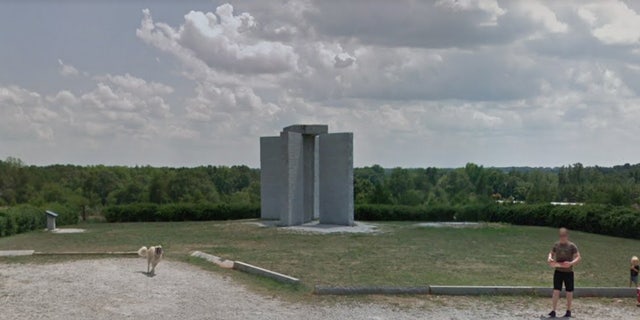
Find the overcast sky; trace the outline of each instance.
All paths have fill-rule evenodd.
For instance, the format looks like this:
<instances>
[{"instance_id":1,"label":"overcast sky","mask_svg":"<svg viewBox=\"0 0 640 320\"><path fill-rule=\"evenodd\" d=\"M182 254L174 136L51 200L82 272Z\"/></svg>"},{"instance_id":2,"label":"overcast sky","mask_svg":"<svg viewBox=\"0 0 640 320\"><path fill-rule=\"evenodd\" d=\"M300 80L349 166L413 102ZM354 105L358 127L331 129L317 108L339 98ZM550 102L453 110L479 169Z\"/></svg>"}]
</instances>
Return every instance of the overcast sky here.
<instances>
[{"instance_id":1,"label":"overcast sky","mask_svg":"<svg viewBox=\"0 0 640 320\"><path fill-rule=\"evenodd\" d=\"M469 162L490 166L556 166L580 162L587 165L608 165L640 162L640 1L503 1L489 0L389 1L385 0L315 1L16 1L0 1L0 158L18 157L28 164L82 164L181 166L246 164L259 167L259 136L277 135L283 126L298 123L325 123L332 132L354 131L354 157L356 166L380 164L386 167L457 167Z\"/></svg>"}]
</instances>

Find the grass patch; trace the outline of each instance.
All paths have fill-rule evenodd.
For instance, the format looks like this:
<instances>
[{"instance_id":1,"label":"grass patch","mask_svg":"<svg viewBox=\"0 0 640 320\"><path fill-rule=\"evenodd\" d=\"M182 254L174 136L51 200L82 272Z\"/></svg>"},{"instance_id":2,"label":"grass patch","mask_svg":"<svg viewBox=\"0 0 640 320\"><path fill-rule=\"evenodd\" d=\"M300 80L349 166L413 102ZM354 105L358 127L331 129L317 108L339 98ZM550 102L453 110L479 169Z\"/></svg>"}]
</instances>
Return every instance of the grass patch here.
<instances>
[{"instance_id":1,"label":"grass patch","mask_svg":"<svg viewBox=\"0 0 640 320\"><path fill-rule=\"evenodd\" d=\"M409 222L396 223L392 222L378 223L383 232L376 234L301 234L275 228L261 228L248 222L219 222L113 223L84 223L73 227L85 228L88 232L73 234L52 234L41 230L0 239L0 250L33 249L44 252L67 251L133 251L144 245L162 244L166 251L167 258L191 263L247 282L268 292L281 291L307 295L314 284L333 285L384 285L411 286L432 284L451 285L517 285L550 286L552 271L545 263L546 256L557 236L557 229L493 224L475 228L438 228L418 227ZM572 232L572 240L579 246L584 260L576 269L577 286L628 286L628 261L631 256L640 254L640 241L578 232ZM229 259L243 261L302 279L303 286L292 287L279 284L273 281L218 268L186 255L192 250L199 250ZM61 258L22 257L0 260L7 262L54 262Z\"/></svg>"}]
</instances>

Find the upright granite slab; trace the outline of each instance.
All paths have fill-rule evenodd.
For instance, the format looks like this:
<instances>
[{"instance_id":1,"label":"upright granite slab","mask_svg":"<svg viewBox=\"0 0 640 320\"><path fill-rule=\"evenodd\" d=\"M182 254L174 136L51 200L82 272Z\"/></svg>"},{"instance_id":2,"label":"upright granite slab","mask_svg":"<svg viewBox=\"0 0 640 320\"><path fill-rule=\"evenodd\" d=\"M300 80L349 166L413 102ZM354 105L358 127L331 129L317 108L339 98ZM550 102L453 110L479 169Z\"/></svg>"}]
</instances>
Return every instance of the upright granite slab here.
<instances>
[{"instance_id":1,"label":"upright granite slab","mask_svg":"<svg viewBox=\"0 0 640 320\"><path fill-rule=\"evenodd\" d=\"M304 223L304 217L301 213L304 208L304 182L303 175L304 163L302 139L302 135L297 133L285 131L281 133L281 141L284 152L283 154L284 174L282 178L285 184L284 192L285 196L284 205L280 212L280 225L286 226L295 225L299 225Z\"/></svg>"},{"instance_id":2,"label":"upright granite slab","mask_svg":"<svg viewBox=\"0 0 640 320\"><path fill-rule=\"evenodd\" d=\"M320 224L353 225L354 221L353 167L353 133L333 133L319 136L319 176L322 177L319 182L320 200L319 198Z\"/></svg>"},{"instance_id":3,"label":"upright granite slab","mask_svg":"<svg viewBox=\"0 0 640 320\"><path fill-rule=\"evenodd\" d=\"M285 190L285 182L282 177L284 173L283 171L284 167L282 162L281 141L279 136L273 137L260 137L260 148L261 180L261 218L267 220L280 220L281 209L285 200L284 194Z\"/></svg>"}]
</instances>

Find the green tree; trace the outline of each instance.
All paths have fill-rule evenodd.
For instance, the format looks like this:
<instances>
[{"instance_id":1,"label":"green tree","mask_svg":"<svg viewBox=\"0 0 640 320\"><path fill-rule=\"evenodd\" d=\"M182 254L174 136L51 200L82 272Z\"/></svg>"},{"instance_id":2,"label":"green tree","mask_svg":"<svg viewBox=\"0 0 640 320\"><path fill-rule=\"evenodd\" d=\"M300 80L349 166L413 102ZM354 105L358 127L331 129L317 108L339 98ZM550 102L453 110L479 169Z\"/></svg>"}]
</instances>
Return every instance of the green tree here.
<instances>
[{"instance_id":1,"label":"green tree","mask_svg":"<svg viewBox=\"0 0 640 320\"><path fill-rule=\"evenodd\" d=\"M469 199L474 190L474 186L470 181L464 170L457 169L447 172L438 182L438 187L447 194L450 204L461 204L469 202Z\"/></svg>"}]
</instances>

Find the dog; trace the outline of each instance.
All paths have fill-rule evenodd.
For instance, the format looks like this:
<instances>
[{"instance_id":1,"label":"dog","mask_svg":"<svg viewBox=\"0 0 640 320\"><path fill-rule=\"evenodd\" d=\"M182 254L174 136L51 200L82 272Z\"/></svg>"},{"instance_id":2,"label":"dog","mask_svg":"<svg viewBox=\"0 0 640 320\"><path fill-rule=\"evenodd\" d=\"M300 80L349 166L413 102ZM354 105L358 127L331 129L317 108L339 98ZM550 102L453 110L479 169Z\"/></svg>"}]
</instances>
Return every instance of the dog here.
<instances>
[{"instance_id":1,"label":"dog","mask_svg":"<svg viewBox=\"0 0 640 320\"><path fill-rule=\"evenodd\" d=\"M155 275L155 268L160 261L163 257L164 252L161 245L153 246L148 248L144 246L138 250L138 255L142 257L146 257L148 262L147 267L147 274L151 275Z\"/></svg>"}]
</instances>

